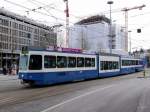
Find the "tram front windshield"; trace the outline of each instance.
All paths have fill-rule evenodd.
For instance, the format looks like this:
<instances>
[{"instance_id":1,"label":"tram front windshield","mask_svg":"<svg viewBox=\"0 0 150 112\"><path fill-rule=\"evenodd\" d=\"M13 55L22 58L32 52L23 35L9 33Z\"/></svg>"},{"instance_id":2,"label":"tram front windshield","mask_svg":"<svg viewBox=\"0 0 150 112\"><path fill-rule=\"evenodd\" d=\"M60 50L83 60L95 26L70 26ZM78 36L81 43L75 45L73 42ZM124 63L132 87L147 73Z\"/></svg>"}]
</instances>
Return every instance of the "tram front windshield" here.
<instances>
[{"instance_id":1,"label":"tram front windshield","mask_svg":"<svg viewBox=\"0 0 150 112\"><path fill-rule=\"evenodd\" d=\"M28 62L28 55L23 55L20 57L19 70L27 70Z\"/></svg>"}]
</instances>

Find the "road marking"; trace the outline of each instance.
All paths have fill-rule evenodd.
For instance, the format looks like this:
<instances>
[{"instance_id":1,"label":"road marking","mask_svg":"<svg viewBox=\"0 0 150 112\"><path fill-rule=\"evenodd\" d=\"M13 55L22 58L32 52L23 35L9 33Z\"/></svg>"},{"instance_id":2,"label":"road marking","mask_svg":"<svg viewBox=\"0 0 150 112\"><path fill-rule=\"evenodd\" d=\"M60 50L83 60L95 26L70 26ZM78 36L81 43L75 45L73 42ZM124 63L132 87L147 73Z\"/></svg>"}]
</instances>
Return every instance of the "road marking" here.
<instances>
[{"instance_id":1,"label":"road marking","mask_svg":"<svg viewBox=\"0 0 150 112\"><path fill-rule=\"evenodd\" d=\"M0 101L0 105L8 103L14 101L15 101L17 100L13 97L9 97L7 98L1 99Z\"/></svg>"},{"instance_id":2,"label":"road marking","mask_svg":"<svg viewBox=\"0 0 150 112\"><path fill-rule=\"evenodd\" d=\"M60 103L50 107L40 112L49 112L51 110L63 105L69 103L73 101L81 98L92 94L103 90L106 89L110 88L114 86L115 86L115 84L113 85L108 86L98 89L97 89L93 91L83 94L73 98Z\"/></svg>"}]
</instances>

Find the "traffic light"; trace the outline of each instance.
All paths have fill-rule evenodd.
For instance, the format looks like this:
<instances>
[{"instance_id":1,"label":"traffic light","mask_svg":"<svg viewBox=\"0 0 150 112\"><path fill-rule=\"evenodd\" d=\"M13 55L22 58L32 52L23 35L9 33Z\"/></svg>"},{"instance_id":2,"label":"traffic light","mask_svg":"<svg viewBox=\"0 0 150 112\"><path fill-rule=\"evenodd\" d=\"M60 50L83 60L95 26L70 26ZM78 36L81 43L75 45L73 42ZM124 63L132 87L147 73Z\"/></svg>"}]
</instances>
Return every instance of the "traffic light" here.
<instances>
[{"instance_id":1,"label":"traffic light","mask_svg":"<svg viewBox=\"0 0 150 112\"><path fill-rule=\"evenodd\" d=\"M141 29L137 29L137 33L141 33Z\"/></svg>"}]
</instances>

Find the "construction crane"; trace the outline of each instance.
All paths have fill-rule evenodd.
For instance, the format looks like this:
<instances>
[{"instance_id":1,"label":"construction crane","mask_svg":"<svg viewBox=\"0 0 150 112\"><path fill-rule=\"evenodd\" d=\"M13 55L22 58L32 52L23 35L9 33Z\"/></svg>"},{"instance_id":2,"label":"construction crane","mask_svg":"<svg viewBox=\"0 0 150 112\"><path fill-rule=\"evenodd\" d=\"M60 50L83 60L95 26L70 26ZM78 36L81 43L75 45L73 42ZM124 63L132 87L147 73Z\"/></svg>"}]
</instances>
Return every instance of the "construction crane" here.
<instances>
[{"instance_id":1,"label":"construction crane","mask_svg":"<svg viewBox=\"0 0 150 112\"><path fill-rule=\"evenodd\" d=\"M139 10L142 10L143 7L147 6L143 4L144 5L132 7L131 8L124 8L121 10L120 10L125 12L125 51L128 51L128 11L134 10L134 9L139 9ZM130 46L131 47L131 46ZM131 48L130 49L131 49ZM131 51L130 52L131 52Z\"/></svg>"},{"instance_id":2,"label":"construction crane","mask_svg":"<svg viewBox=\"0 0 150 112\"><path fill-rule=\"evenodd\" d=\"M68 0L63 0L66 4L65 15L66 13L66 47L69 47L69 5Z\"/></svg>"}]
</instances>

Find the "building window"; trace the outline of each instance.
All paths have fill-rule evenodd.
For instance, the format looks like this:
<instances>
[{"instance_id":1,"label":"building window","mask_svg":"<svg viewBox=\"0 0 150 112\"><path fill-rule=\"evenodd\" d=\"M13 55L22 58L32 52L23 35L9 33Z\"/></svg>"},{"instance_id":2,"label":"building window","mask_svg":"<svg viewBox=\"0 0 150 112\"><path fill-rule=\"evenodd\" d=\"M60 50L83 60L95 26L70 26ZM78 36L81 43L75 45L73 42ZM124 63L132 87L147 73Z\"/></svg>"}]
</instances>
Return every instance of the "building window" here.
<instances>
[{"instance_id":1,"label":"building window","mask_svg":"<svg viewBox=\"0 0 150 112\"><path fill-rule=\"evenodd\" d=\"M1 27L0 30L0 32L7 34L9 33L9 29L4 27Z\"/></svg>"},{"instance_id":2,"label":"building window","mask_svg":"<svg viewBox=\"0 0 150 112\"><path fill-rule=\"evenodd\" d=\"M31 34L29 33L27 33L27 38L31 39L29 38L31 38Z\"/></svg>"},{"instance_id":3,"label":"building window","mask_svg":"<svg viewBox=\"0 0 150 112\"><path fill-rule=\"evenodd\" d=\"M1 24L5 26L9 26L9 21L4 19L1 19Z\"/></svg>"},{"instance_id":4,"label":"building window","mask_svg":"<svg viewBox=\"0 0 150 112\"><path fill-rule=\"evenodd\" d=\"M23 25L21 24L19 24L19 29L22 30L23 30Z\"/></svg>"},{"instance_id":5,"label":"building window","mask_svg":"<svg viewBox=\"0 0 150 112\"><path fill-rule=\"evenodd\" d=\"M18 36L18 31L16 30L12 30L12 35Z\"/></svg>"},{"instance_id":6,"label":"building window","mask_svg":"<svg viewBox=\"0 0 150 112\"><path fill-rule=\"evenodd\" d=\"M2 19L0 17L0 24L2 24Z\"/></svg>"},{"instance_id":7,"label":"building window","mask_svg":"<svg viewBox=\"0 0 150 112\"><path fill-rule=\"evenodd\" d=\"M13 23L13 28L18 29L18 24L14 22Z\"/></svg>"}]
</instances>

